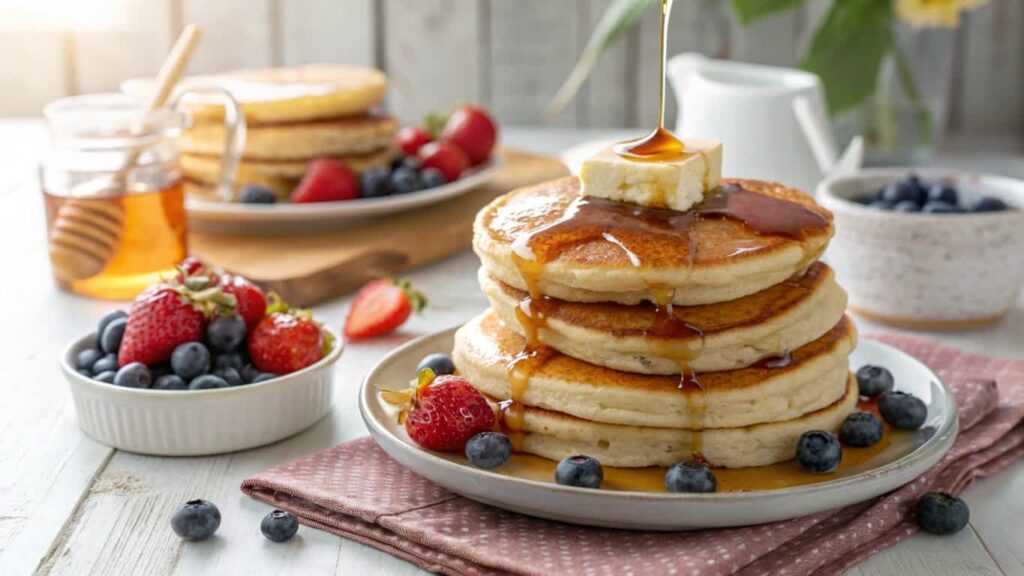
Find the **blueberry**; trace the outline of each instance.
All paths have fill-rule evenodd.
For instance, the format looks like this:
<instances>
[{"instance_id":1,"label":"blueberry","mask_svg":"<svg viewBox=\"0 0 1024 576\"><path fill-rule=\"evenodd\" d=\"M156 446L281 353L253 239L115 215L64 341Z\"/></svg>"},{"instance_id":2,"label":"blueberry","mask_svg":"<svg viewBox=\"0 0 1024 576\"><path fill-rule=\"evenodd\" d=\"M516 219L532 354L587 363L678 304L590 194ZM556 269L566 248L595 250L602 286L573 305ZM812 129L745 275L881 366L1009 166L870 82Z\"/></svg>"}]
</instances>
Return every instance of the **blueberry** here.
<instances>
[{"instance_id":1,"label":"blueberry","mask_svg":"<svg viewBox=\"0 0 1024 576\"><path fill-rule=\"evenodd\" d=\"M207 539L215 533L219 527L221 520L221 515L217 507L211 502L204 500L191 500L173 514L171 521L172 530L180 537L188 541L199 541Z\"/></svg>"},{"instance_id":2,"label":"blueberry","mask_svg":"<svg viewBox=\"0 0 1024 576\"><path fill-rule=\"evenodd\" d=\"M883 427L881 421L873 414L866 412L854 412L847 416L839 429L839 439L843 444L854 447L869 447L879 442L883 434Z\"/></svg>"},{"instance_id":3,"label":"blueberry","mask_svg":"<svg viewBox=\"0 0 1024 576\"><path fill-rule=\"evenodd\" d=\"M957 207L959 200L957 190L952 186L948 184L936 183L929 188L926 201L931 202L937 201L946 203Z\"/></svg>"},{"instance_id":4,"label":"blueberry","mask_svg":"<svg viewBox=\"0 0 1024 576\"><path fill-rule=\"evenodd\" d=\"M116 372L109 370L100 373L92 377L94 380L102 382L109 384L113 384L116 376Z\"/></svg>"},{"instance_id":5,"label":"blueberry","mask_svg":"<svg viewBox=\"0 0 1024 576\"><path fill-rule=\"evenodd\" d=\"M992 197L983 197L971 205L971 212L997 212L1007 210L1009 207L1006 202L998 198Z\"/></svg>"},{"instance_id":6,"label":"blueberry","mask_svg":"<svg viewBox=\"0 0 1024 576\"><path fill-rule=\"evenodd\" d=\"M414 156L397 156L391 163L389 167L390 171L395 171L401 168L407 168L413 170L419 170L420 164L418 159Z\"/></svg>"},{"instance_id":7,"label":"blueberry","mask_svg":"<svg viewBox=\"0 0 1024 576\"><path fill-rule=\"evenodd\" d=\"M103 372L112 371L116 372L119 368L118 358L116 354L107 354L95 362L92 367L93 374L98 374Z\"/></svg>"},{"instance_id":8,"label":"blueberry","mask_svg":"<svg viewBox=\"0 0 1024 576\"><path fill-rule=\"evenodd\" d=\"M363 172L360 178L361 183L360 188L361 197L366 198L375 198L387 196L391 193L389 174L387 169L371 169Z\"/></svg>"},{"instance_id":9,"label":"blueberry","mask_svg":"<svg viewBox=\"0 0 1024 576\"><path fill-rule=\"evenodd\" d=\"M210 374L199 376L191 381L188 388L190 390L198 390L224 388L230 386L223 378Z\"/></svg>"},{"instance_id":10,"label":"blueberry","mask_svg":"<svg viewBox=\"0 0 1024 576\"><path fill-rule=\"evenodd\" d=\"M210 368L210 353L206 346L198 342L189 342L177 346L171 356L171 367L174 373L187 381L190 381L201 375L206 374Z\"/></svg>"},{"instance_id":11,"label":"blueberry","mask_svg":"<svg viewBox=\"0 0 1024 576\"><path fill-rule=\"evenodd\" d=\"M860 396L872 398L886 393L892 390L894 383L893 375L885 367L874 365L864 365L857 371L856 376L858 383Z\"/></svg>"},{"instance_id":12,"label":"blueberry","mask_svg":"<svg viewBox=\"0 0 1024 576\"><path fill-rule=\"evenodd\" d=\"M838 439L830 432L818 430L804 433L798 441L796 449L796 458L801 466L806 470L813 473L826 473L831 472L837 468L842 458L842 449Z\"/></svg>"},{"instance_id":13,"label":"blueberry","mask_svg":"<svg viewBox=\"0 0 1024 576\"><path fill-rule=\"evenodd\" d=\"M270 188L259 185L252 184L244 186L241 190L239 198L242 203L251 204L275 204L277 200L276 196Z\"/></svg>"},{"instance_id":14,"label":"blueberry","mask_svg":"<svg viewBox=\"0 0 1024 576\"><path fill-rule=\"evenodd\" d=\"M249 383L253 382L255 378L259 376L260 372L256 367L251 364L246 364L239 373L244 383Z\"/></svg>"},{"instance_id":15,"label":"blueberry","mask_svg":"<svg viewBox=\"0 0 1024 576\"><path fill-rule=\"evenodd\" d=\"M894 205L904 201L912 201L916 203L920 198L920 194L917 188L904 181L889 183L882 190L880 194L879 199L890 203Z\"/></svg>"},{"instance_id":16,"label":"blueberry","mask_svg":"<svg viewBox=\"0 0 1024 576\"><path fill-rule=\"evenodd\" d=\"M928 492L920 497L915 504L914 509L916 520L920 528L926 532L939 535L953 534L963 529L969 523L970 511L968 505L962 499L944 492Z\"/></svg>"},{"instance_id":17,"label":"blueberry","mask_svg":"<svg viewBox=\"0 0 1024 576\"><path fill-rule=\"evenodd\" d=\"M921 208L919 204L911 200L906 200L896 203L893 207L893 211L898 212L908 213L913 212L919 212Z\"/></svg>"},{"instance_id":18,"label":"blueberry","mask_svg":"<svg viewBox=\"0 0 1024 576\"><path fill-rule=\"evenodd\" d=\"M683 493L702 493L715 492L717 488L717 481L710 469L706 465L696 462L679 462L669 468L664 479L666 489L670 492Z\"/></svg>"},{"instance_id":19,"label":"blueberry","mask_svg":"<svg viewBox=\"0 0 1024 576\"><path fill-rule=\"evenodd\" d=\"M87 378L91 378L92 374L91 370L85 369L76 369L76 372L83 376Z\"/></svg>"},{"instance_id":20,"label":"blueberry","mask_svg":"<svg viewBox=\"0 0 1024 576\"><path fill-rule=\"evenodd\" d=\"M224 368L231 368L240 371L246 363L241 353L233 352L216 355L213 360L213 369Z\"/></svg>"},{"instance_id":21,"label":"blueberry","mask_svg":"<svg viewBox=\"0 0 1024 576\"><path fill-rule=\"evenodd\" d=\"M927 407L921 399L903 392L892 392L882 397L878 404L879 411L884 419L895 428L903 430L914 430L922 426L927 417Z\"/></svg>"},{"instance_id":22,"label":"blueberry","mask_svg":"<svg viewBox=\"0 0 1024 576\"><path fill-rule=\"evenodd\" d=\"M297 533L299 526L297 518L291 513L280 510L275 510L263 518L260 526L262 534L271 541L276 542L283 542L289 540Z\"/></svg>"},{"instance_id":23,"label":"blueberry","mask_svg":"<svg viewBox=\"0 0 1024 576\"><path fill-rule=\"evenodd\" d=\"M104 352L111 353L118 353L127 323L127 318L115 318L106 326L100 336L100 347Z\"/></svg>"},{"instance_id":24,"label":"blueberry","mask_svg":"<svg viewBox=\"0 0 1024 576\"><path fill-rule=\"evenodd\" d=\"M219 352L234 352L246 338L246 325L244 319L239 315L233 314L225 316L218 316L209 323L206 330L206 340L213 350Z\"/></svg>"},{"instance_id":25,"label":"blueberry","mask_svg":"<svg viewBox=\"0 0 1024 576\"><path fill-rule=\"evenodd\" d=\"M927 202L922 208L920 212L932 214L951 214L959 212L958 206L942 201L934 200Z\"/></svg>"},{"instance_id":26,"label":"blueberry","mask_svg":"<svg viewBox=\"0 0 1024 576\"><path fill-rule=\"evenodd\" d=\"M279 377L279 374L269 373L260 373L250 382L254 384L267 381L275 379Z\"/></svg>"},{"instance_id":27,"label":"blueberry","mask_svg":"<svg viewBox=\"0 0 1024 576\"><path fill-rule=\"evenodd\" d=\"M447 183L447 179L441 171L435 168L426 168L420 173L422 187L425 189L437 187L441 186Z\"/></svg>"},{"instance_id":28,"label":"blueberry","mask_svg":"<svg viewBox=\"0 0 1024 576\"><path fill-rule=\"evenodd\" d=\"M167 374L157 378L154 382L153 389L162 390L187 390L189 387L188 382L181 377L175 374Z\"/></svg>"},{"instance_id":29,"label":"blueberry","mask_svg":"<svg viewBox=\"0 0 1024 576\"><path fill-rule=\"evenodd\" d=\"M470 463L479 468L490 469L500 466L507 462L512 452L512 444L507 436L499 432L485 431L475 435L468 440L465 446L465 454Z\"/></svg>"},{"instance_id":30,"label":"blueberry","mask_svg":"<svg viewBox=\"0 0 1024 576\"><path fill-rule=\"evenodd\" d=\"M244 383L240 375L234 368L227 367L223 368L217 368L212 373L213 375L222 379L230 386L238 386Z\"/></svg>"},{"instance_id":31,"label":"blueberry","mask_svg":"<svg viewBox=\"0 0 1024 576\"><path fill-rule=\"evenodd\" d=\"M429 368L433 371L435 375L450 375L454 373L455 367L453 360L448 354L436 353L424 357L417 366L416 372L418 373L425 368Z\"/></svg>"},{"instance_id":32,"label":"blueberry","mask_svg":"<svg viewBox=\"0 0 1024 576\"><path fill-rule=\"evenodd\" d=\"M575 455L564 458L557 466L555 472L555 479L557 484L587 488L598 488L603 480L603 470L601 464L594 458L583 455Z\"/></svg>"},{"instance_id":33,"label":"blueberry","mask_svg":"<svg viewBox=\"0 0 1024 576\"><path fill-rule=\"evenodd\" d=\"M884 200L875 200L868 204L869 207L877 209L884 210L888 211L893 209L893 203Z\"/></svg>"},{"instance_id":34,"label":"blueberry","mask_svg":"<svg viewBox=\"0 0 1024 576\"><path fill-rule=\"evenodd\" d=\"M99 338L103 333L107 326L114 320L122 318L127 319L128 314L122 310L115 310L106 314L100 319L97 330L97 337Z\"/></svg>"},{"instance_id":35,"label":"blueberry","mask_svg":"<svg viewBox=\"0 0 1024 576\"><path fill-rule=\"evenodd\" d=\"M86 371L87 375L91 373L93 365L104 356L103 352L97 349L87 349L78 353L76 357L75 364L76 369Z\"/></svg>"},{"instance_id":36,"label":"blueberry","mask_svg":"<svg viewBox=\"0 0 1024 576\"><path fill-rule=\"evenodd\" d=\"M392 172L390 179L390 184L394 194L398 195L411 193L422 189L422 185L419 173L412 169L405 167L401 167Z\"/></svg>"},{"instance_id":37,"label":"blueberry","mask_svg":"<svg viewBox=\"0 0 1024 576\"><path fill-rule=\"evenodd\" d=\"M117 371L113 383L118 386L133 388L149 388L152 382L151 375L148 368L143 364L139 362L134 362L126 365Z\"/></svg>"}]
</instances>

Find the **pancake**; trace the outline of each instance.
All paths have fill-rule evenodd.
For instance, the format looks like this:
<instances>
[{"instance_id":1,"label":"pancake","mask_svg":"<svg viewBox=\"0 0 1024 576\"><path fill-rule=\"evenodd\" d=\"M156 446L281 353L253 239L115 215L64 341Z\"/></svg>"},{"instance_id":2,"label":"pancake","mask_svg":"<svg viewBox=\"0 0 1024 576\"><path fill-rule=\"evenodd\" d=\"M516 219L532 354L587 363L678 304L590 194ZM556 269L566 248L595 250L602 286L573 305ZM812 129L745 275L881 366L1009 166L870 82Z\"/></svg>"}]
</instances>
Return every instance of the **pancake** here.
<instances>
[{"instance_id":1,"label":"pancake","mask_svg":"<svg viewBox=\"0 0 1024 576\"><path fill-rule=\"evenodd\" d=\"M692 387L680 391L678 376L651 376L618 371L584 362L556 352L533 372L519 401L525 405L559 412L592 421L614 424L682 429L695 427L710 428L731 428L792 419L832 404L845 393L849 356L856 343L856 329L845 315L834 328L816 340L793 351L789 365L775 368L755 366L737 370L699 374L697 378L705 391ZM509 398L508 363L525 348L524 338L503 324L492 310L463 325L456 333L453 357L459 372L484 394L501 399Z\"/></svg>"},{"instance_id":2,"label":"pancake","mask_svg":"<svg viewBox=\"0 0 1024 576\"><path fill-rule=\"evenodd\" d=\"M248 122L256 124L287 122L362 114L381 102L385 94L386 76L380 70L350 65L310 65L298 67L242 70L219 74L189 77L182 80L181 88L216 86L228 90L242 107ZM188 95L184 102L196 121L219 121L224 117L221 96ZM153 78L140 78L124 81L120 88L126 93L146 98L154 90Z\"/></svg>"},{"instance_id":3,"label":"pancake","mask_svg":"<svg viewBox=\"0 0 1024 576\"><path fill-rule=\"evenodd\" d=\"M669 466L680 461L692 459L694 448L692 431L680 429L617 425L593 422L557 412L527 406L524 416L519 450L557 461L574 454L585 454L595 458L605 466L628 467ZM709 465L732 468L763 466L794 458L796 442L803 433L812 430L824 430L836 432L846 416L855 410L859 398L857 384L851 373L846 373L842 395L836 401L820 409L789 420L743 427L710 429L701 432L700 453Z\"/></svg>"},{"instance_id":4,"label":"pancake","mask_svg":"<svg viewBox=\"0 0 1024 576\"><path fill-rule=\"evenodd\" d=\"M259 159L282 160L303 160L323 156L340 156L364 154L390 148L399 123L393 118L377 115L361 115L281 124L250 124L247 129L243 156L251 161ZM222 152L224 139L223 125L219 123L201 123L183 132L178 141L182 153L210 156L217 156Z\"/></svg>"},{"instance_id":5,"label":"pancake","mask_svg":"<svg viewBox=\"0 0 1024 576\"><path fill-rule=\"evenodd\" d=\"M474 248L490 276L520 290L528 290L531 282L540 294L577 303L608 301L626 304L664 300L680 305L696 305L728 301L761 291L802 272L822 254L833 232L831 214L803 192L774 183L754 180L724 179L719 195L704 203L712 207L717 199L740 198L750 207L764 205L761 215L775 225L789 227L793 222L808 221L816 225L792 233L756 232L759 226L711 212L694 219L693 212L676 212L594 200L580 201L578 178L569 177L511 191L481 210L474 224ZM530 277L524 277L516 260L530 267ZM587 213L591 220L576 218L564 225L570 215ZM551 230L560 230L559 237L551 241ZM546 256L537 255L541 248L548 252ZM724 190L740 191L726 196Z\"/></svg>"},{"instance_id":6,"label":"pancake","mask_svg":"<svg viewBox=\"0 0 1024 576\"><path fill-rule=\"evenodd\" d=\"M543 308L543 321L538 324L537 337L539 341L577 359L617 370L642 374L680 374L680 358L685 358L689 369L699 372L730 370L749 366L767 357L781 355L815 340L833 328L842 317L846 306L846 294L836 282L833 271L824 263L816 262L804 274L748 296L730 302L686 307L675 306L670 313L684 329L660 338L647 335L658 320L656 306L648 303L632 306L613 303L578 303L545 298ZM480 283L494 310L510 328L521 334L526 333L516 316L516 309L529 294L494 279L481 268Z\"/></svg>"}]
</instances>

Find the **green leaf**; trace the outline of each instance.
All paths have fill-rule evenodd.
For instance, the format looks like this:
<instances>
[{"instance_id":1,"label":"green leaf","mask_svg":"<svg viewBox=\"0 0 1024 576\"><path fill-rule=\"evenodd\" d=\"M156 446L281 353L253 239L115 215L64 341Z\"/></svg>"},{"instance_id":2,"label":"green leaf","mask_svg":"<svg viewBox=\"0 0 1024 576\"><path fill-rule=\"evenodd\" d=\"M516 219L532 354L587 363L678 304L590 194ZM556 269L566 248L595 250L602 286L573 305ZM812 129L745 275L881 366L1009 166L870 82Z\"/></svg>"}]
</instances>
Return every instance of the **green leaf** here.
<instances>
[{"instance_id":1,"label":"green leaf","mask_svg":"<svg viewBox=\"0 0 1024 576\"><path fill-rule=\"evenodd\" d=\"M836 0L825 21L816 33L806 55L800 64L801 67L820 76L824 86L830 112L835 113L858 105L873 93L883 57L893 46L892 24L893 16L891 0Z\"/></svg>"},{"instance_id":2,"label":"green leaf","mask_svg":"<svg viewBox=\"0 0 1024 576\"><path fill-rule=\"evenodd\" d=\"M660 5L660 0L615 0L607 9L595 28L570 74L546 108L544 114L545 120L551 120L571 102L605 50L634 26L642 14L656 5Z\"/></svg>"},{"instance_id":3,"label":"green leaf","mask_svg":"<svg viewBox=\"0 0 1024 576\"><path fill-rule=\"evenodd\" d=\"M765 16L797 6L803 3L803 0L731 0L731 4L741 23L745 25Z\"/></svg>"}]
</instances>

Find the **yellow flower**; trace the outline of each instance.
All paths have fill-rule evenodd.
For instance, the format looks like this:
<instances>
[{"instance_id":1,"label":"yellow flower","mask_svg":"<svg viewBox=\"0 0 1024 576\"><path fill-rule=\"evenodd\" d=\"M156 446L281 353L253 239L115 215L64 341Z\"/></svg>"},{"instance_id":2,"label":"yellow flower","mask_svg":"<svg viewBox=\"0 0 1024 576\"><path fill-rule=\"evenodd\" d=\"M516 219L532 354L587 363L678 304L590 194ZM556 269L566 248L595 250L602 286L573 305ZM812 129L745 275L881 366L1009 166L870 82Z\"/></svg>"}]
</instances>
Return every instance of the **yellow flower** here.
<instances>
[{"instance_id":1,"label":"yellow flower","mask_svg":"<svg viewBox=\"0 0 1024 576\"><path fill-rule=\"evenodd\" d=\"M985 4L989 0L897 0L896 10L900 18L914 26L923 27L943 26L952 28L959 24L959 18L962 11L975 8Z\"/></svg>"}]
</instances>

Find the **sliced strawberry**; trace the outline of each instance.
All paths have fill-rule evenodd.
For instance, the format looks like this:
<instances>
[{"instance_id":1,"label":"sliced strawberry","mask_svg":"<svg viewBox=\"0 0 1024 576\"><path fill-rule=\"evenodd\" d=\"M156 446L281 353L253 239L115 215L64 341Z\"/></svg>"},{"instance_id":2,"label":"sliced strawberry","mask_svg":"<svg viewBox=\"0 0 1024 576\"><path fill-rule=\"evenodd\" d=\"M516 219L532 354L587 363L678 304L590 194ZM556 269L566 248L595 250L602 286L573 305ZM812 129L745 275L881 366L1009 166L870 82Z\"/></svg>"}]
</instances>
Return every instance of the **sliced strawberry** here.
<instances>
[{"instance_id":1,"label":"sliced strawberry","mask_svg":"<svg viewBox=\"0 0 1024 576\"><path fill-rule=\"evenodd\" d=\"M274 312L262 319L249 336L249 351L253 364L261 371L280 375L292 373L308 366L323 358L328 348L323 329L304 312Z\"/></svg>"},{"instance_id":2,"label":"sliced strawberry","mask_svg":"<svg viewBox=\"0 0 1024 576\"><path fill-rule=\"evenodd\" d=\"M461 451L469 439L477 433L493 429L496 422L494 412L482 394L473 387L465 378L457 376L440 376L435 378L428 368L421 372L416 388L405 391L383 391L382 396L386 401L402 408L399 418L403 419L406 430L412 440L426 449L442 451Z\"/></svg>"},{"instance_id":3,"label":"sliced strawberry","mask_svg":"<svg viewBox=\"0 0 1024 576\"><path fill-rule=\"evenodd\" d=\"M153 366L168 360L176 347L184 343L202 340L208 319L215 313L229 313L234 309L235 301L233 296L222 293L218 288L209 286L209 280L204 277L189 277L184 284L174 282L155 285L136 298L131 308L118 356L119 365L124 366L133 362L140 362L149 366Z\"/></svg>"},{"instance_id":4,"label":"sliced strawberry","mask_svg":"<svg viewBox=\"0 0 1024 576\"><path fill-rule=\"evenodd\" d=\"M344 327L344 334L349 339L356 340L390 332L405 322L413 310L420 311L426 304L426 300L421 293L413 289L407 281L396 282L388 279L371 281L359 291L353 300Z\"/></svg>"},{"instance_id":5,"label":"sliced strawberry","mask_svg":"<svg viewBox=\"0 0 1024 576\"><path fill-rule=\"evenodd\" d=\"M235 296L237 302L236 311L245 321L248 332L252 332L266 314L267 302L263 293L257 286L247 279L241 276L229 274L224 274L220 279L219 284L223 292Z\"/></svg>"},{"instance_id":6,"label":"sliced strawberry","mask_svg":"<svg viewBox=\"0 0 1024 576\"><path fill-rule=\"evenodd\" d=\"M321 158L311 163L299 184L292 193L291 201L295 203L305 203L339 201L355 199L359 197L359 187L357 179L349 168L337 161L329 158Z\"/></svg>"}]
</instances>

